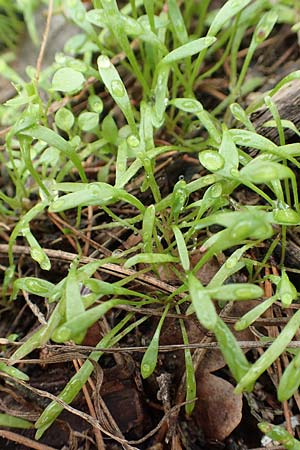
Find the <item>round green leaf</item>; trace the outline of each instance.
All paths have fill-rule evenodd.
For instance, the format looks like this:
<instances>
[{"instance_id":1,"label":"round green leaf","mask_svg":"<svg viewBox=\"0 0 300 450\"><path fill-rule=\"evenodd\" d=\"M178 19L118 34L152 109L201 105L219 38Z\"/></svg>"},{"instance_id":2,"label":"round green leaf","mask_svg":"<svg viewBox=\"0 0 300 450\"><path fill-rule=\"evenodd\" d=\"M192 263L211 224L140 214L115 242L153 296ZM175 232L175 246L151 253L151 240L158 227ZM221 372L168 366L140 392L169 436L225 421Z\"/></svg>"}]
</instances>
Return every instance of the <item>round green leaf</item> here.
<instances>
[{"instance_id":1,"label":"round green leaf","mask_svg":"<svg viewBox=\"0 0 300 450\"><path fill-rule=\"evenodd\" d=\"M65 131L69 131L72 127L74 123L74 117L72 113L72 112L65 108L61 108L56 112L55 117L55 122L57 126L61 129Z\"/></svg>"},{"instance_id":2,"label":"round green leaf","mask_svg":"<svg viewBox=\"0 0 300 450\"><path fill-rule=\"evenodd\" d=\"M97 113L93 112L84 112L82 113L81 113L78 119L78 124L81 129L85 131L88 131L92 130L98 126L99 119L99 115Z\"/></svg>"},{"instance_id":3,"label":"round green leaf","mask_svg":"<svg viewBox=\"0 0 300 450\"><path fill-rule=\"evenodd\" d=\"M71 68L66 67L58 70L54 75L52 81L52 86L53 90L62 91L64 92L77 91L81 89L85 80L85 79L81 72L79 72Z\"/></svg>"}]
</instances>

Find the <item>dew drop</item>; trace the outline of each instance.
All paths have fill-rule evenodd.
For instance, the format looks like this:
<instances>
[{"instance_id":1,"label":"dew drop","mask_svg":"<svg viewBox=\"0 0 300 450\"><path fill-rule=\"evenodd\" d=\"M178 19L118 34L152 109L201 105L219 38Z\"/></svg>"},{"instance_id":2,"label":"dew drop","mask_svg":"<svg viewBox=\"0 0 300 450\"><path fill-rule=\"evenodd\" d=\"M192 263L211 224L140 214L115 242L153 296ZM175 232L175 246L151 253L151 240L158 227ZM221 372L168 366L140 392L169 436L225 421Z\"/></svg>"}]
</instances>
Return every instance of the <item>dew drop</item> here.
<instances>
[{"instance_id":1,"label":"dew drop","mask_svg":"<svg viewBox=\"0 0 300 450\"><path fill-rule=\"evenodd\" d=\"M113 80L111 83L111 88L112 94L118 97L123 97L125 94L125 89L123 83L119 80Z\"/></svg>"},{"instance_id":2,"label":"dew drop","mask_svg":"<svg viewBox=\"0 0 300 450\"><path fill-rule=\"evenodd\" d=\"M224 166L224 158L216 151L212 151L208 150L200 153L199 156L200 163L206 168L212 171L216 171L222 169Z\"/></svg>"},{"instance_id":3,"label":"dew drop","mask_svg":"<svg viewBox=\"0 0 300 450\"><path fill-rule=\"evenodd\" d=\"M47 287L46 287L41 283L37 280L27 280L26 284L26 288L31 290L40 294L46 294L48 291Z\"/></svg>"},{"instance_id":4,"label":"dew drop","mask_svg":"<svg viewBox=\"0 0 300 450\"><path fill-rule=\"evenodd\" d=\"M82 11L78 11L75 13L75 17L76 21L81 22L83 22L85 18L85 13Z\"/></svg>"},{"instance_id":5,"label":"dew drop","mask_svg":"<svg viewBox=\"0 0 300 450\"><path fill-rule=\"evenodd\" d=\"M142 370L143 378L145 378L149 376L151 372L151 368L149 364L143 364L142 366Z\"/></svg>"},{"instance_id":6,"label":"dew drop","mask_svg":"<svg viewBox=\"0 0 300 450\"><path fill-rule=\"evenodd\" d=\"M249 294L249 289L247 288L239 288L234 291L236 298L240 299L241 300L245 300L250 298L248 297L252 295Z\"/></svg>"},{"instance_id":7,"label":"dew drop","mask_svg":"<svg viewBox=\"0 0 300 450\"><path fill-rule=\"evenodd\" d=\"M52 212L53 211L57 211L64 206L64 201L59 199L59 200L54 201L51 207Z\"/></svg>"},{"instance_id":8,"label":"dew drop","mask_svg":"<svg viewBox=\"0 0 300 450\"><path fill-rule=\"evenodd\" d=\"M281 300L284 305L289 305L291 304L293 300L293 296L289 293L287 292L282 294L281 295Z\"/></svg>"},{"instance_id":9,"label":"dew drop","mask_svg":"<svg viewBox=\"0 0 300 450\"><path fill-rule=\"evenodd\" d=\"M196 101L191 100L187 100L187 101L182 102L182 108L188 111L195 112L198 110L199 110L199 103Z\"/></svg>"},{"instance_id":10,"label":"dew drop","mask_svg":"<svg viewBox=\"0 0 300 450\"><path fill-rule=\"evenodd\" d=\"M233 269L236 265L238 261L237 262L237 258L232 258L228 260L225 263L225 267L228 269Z\"/></svg>"},{"instance_id":11,"label":"dew drop","mask_svg":"<svg viewBox=\"0 0 300 450\"><path fill-rule=\"evenodd\" d=\"M128 145L133 148L137 148L138 147L140 143L139 139L135 136L134 135L130 135L129 137L128 135L127 141Z\"/></svg>"},{"instance_id":12,"label":"dew drop","mask_svg":"<svg viewBox=\"0 0 300 450\"><path fill-rule=\"evenodd\" d=\"M217 198L221 196L222 192L222 187L220 183L216 183L216 184L212 186L211 191L211 195L213 198Z\"/></svg>"},{"instance_id":13,"label":"dew drop","mask_svg":"<svg viewBox=\"0 0 300 450\"><path fill-rule=\"evenodd\" d=\"M71 335L71 333L70 329L64 326L61 326L55 333L53 336L54 340L57 342L64 342L70 339Z\"/></svg>"},{"instance_id":14,"label":"dew drop","mask_svg":"<svg viewBox=\"0 0 300 450\"><path fill-rule=\"evenodd\" d=\"M232 168L230 171L231 176L235 178L238 177L239 177L239 172L236 168Z\"/></svg>"},{"instance_id":15,"label":"dew drop","mask_svg":"<svg viewBox=\"0 0 300 450\"><path fill-rule=\"evenodd\" d=\"M112 254L113 257L118 257L118 258L122 257L124 252L120 249L117 249L113 251Z\"/></svg>"},{"instance_id":16,"label":"dew drop","mask_svg":"<svg viewBox=\"0 0 300 450\"><path fill-rule=\"evenodd\" d=\"M111 63L109 58L105 55L100 55L97 61L99 70L102 69L106 69L110 67Z\"/></svg>"}]
</instances>

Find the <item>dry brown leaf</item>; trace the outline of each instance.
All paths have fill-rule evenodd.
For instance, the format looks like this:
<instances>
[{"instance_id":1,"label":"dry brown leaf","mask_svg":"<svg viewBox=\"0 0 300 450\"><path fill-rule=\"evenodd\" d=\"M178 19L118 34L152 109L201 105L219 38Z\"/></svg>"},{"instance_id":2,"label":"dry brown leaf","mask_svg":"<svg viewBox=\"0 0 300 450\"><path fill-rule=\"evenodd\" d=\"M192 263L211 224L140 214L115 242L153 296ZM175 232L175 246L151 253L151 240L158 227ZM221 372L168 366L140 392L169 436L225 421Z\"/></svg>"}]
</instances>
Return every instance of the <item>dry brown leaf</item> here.
<instances>
[{"instance_id":1,"label":"dry brown leaf","mask_svg":"<svg viewBox=\"0 0 300 450\"><path fill-rule=\"evenodd\" d=\"M201 427L207 438L222 441L231 434L231 433L238 425L242 418L242 395L234 394L234 388L232 384L225 380L206 371L198 373L197 392L198 398L193 415L198 426Z\"/></svg>"}]
</instances>

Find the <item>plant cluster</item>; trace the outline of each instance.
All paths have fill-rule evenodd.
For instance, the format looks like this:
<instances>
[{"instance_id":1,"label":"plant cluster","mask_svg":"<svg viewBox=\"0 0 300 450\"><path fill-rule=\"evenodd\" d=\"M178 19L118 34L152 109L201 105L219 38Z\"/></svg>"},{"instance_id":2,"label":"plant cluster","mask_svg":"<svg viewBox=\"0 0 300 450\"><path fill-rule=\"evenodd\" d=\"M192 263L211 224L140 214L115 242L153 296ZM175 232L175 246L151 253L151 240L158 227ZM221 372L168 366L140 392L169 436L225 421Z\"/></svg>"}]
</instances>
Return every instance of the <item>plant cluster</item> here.
<instances>
[{"instance_id":1,"label":"plant cluster","mask_svg":"<svg viewBox=\"0 0 300 450\"><path fill-rule=\"evenodd\" d=\"M112 347L150 316L135 319L134 308L140 311L145 307L161 307L162 314L155 332L141 363L142 378L148 378L156 368L161 330L168 312L195 314L201 325L214 334L231 373L237 383L236 392L251 391L256 381L288 347L300 326L297 289L290 280L284 264L287 230L300 224L300 211L296 172L300 168L298 143L285 143L285 128L300 134L292 121L281 119L273 96L285 85L300 78L300 71L291 72L271 89L246 107L244 97L265 83L264 77L246 77L256 52L280 24L286 23L297 33L299 5L291 0L229 0L217 9L211 9L209 0L198 2L186 0L179 6L177 0L132 0L120 7L115 0L94 0L88 10L80 0L55 0L53 14L63 14L81 30L65 44L64 51L57 54L54 63L39 74L31 67L26 71L30 81L25 81L1 60L4 76L14 82L17 95L0 108L1 123L9 128L5 138L5 151L0 153L2 169L10 183L0 191L0 212L3 224L8 219L14 225L8 243L9 264L3 282L3 298L14 300L24 291L55 305L47 321L12 354L8 364L1 362L1 371L25 381L28 375L11 365L51 340L56 343L81 343L88 329L113 308L128 304L132 308L99 343L98 348ZM83 264L80 259L82 250L78 243L78 257L71 264L68 274L57 284L48 281L46 272L41 276L16 276L14 245L22 237L30 250L31 258L45 271L51 271L51 260L30 225L47 211L64 215L76 211L76 226L80 228L82 211L87 207L103 211L110 219L109 228L123 227L141 237L133 248ZM234 329L241 330L250 326L275 303L280 304L283 312L293 304L296 311L268 349L253 363L248 360L233 333L217 312L228 302L237 302L259 298L258 304L236 322ZM192 179L180 177L167 195L163 194L157 175L158 159L170 153L198 156L202 174ZM179 283L172 293L154 295L127 287L140 272L151 271L158 276L160 267L165 267L173 273ZM198 100L197 89L214 75L218 74L225 62L230 66L227 96L212 107ZM293 396L300 386L300 353L296 352L279 381L278 400L283 401ZM87 360L58 396L63 402L70 404L94 370L93 363ZM278 129L278 144L257 133L250 115L264 104L273 118L267 125ZM279 241L282 249L280 275L266 276L273 284L274 294L264 297L262 272ZM185 352L187 415L193 411L196 388L192 354L187 345ZM35 424L37 440L62 411L64 405L53 401L46 408ZM95 278L94 273L109 265L117 265L127 269L136 268L123 279L110 283ZM215 256L224 253L227 259L205 287L197 276L198 271ZM261 423L261 428L289 448L300 448L300 443L276 428ZM235 193L243 187L260 199L255 206L235 201ZM84 171L88 160L100 162L102 166L95 179ZM72 109L72 102L85 96L87 108L78 114ZM112 211L115 204L125 205L132 212L128 218ZM251 257L251 250L263 246L267 249L261 262ZM238 54L247 36L248 51L241 65ZM192 266L190 256L195 247L201 250L201 259ZM248 283L232 283L232 276L247 273ZM184 343L188 344L188 336L183 319L179 319ZM100 350L90 353L89 360L98 361L104 353ZM137 190L129 190L129 184L143 176ZM19 420L6 415L11 426L20 426Z\"/></svg>"}]
</instances>

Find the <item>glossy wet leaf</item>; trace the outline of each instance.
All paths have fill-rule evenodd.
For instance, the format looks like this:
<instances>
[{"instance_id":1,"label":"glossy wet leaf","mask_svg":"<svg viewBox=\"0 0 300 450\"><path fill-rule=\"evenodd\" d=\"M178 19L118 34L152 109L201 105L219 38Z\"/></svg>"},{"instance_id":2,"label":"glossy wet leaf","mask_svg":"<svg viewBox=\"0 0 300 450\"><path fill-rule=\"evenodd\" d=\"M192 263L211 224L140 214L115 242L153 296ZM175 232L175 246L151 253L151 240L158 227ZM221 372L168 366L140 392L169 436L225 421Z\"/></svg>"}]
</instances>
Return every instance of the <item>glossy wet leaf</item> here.
<instances>
[{"instance_id":1,"label":"glossy wet leaf","mask_svg":"<svg viewBox=\"0 0 300 450\"><path fill-rule=\"evenodd\" d=\"M238 249L233 252L219 269L217 273L212 278L206 288L216 288L222 286L225 280L244 267L245 263L240 260L243 254L248 250L249 246L245 245Z\"/></svg>"},{"instance_id":2,"label":"glossy wet leaf","mask_svg":"<svg viewBox=\"0 0 300 450\"><path fill-rule=\"evenodd\" d=\"M249 4L251 0L228 0L219 10L213 20L208 31L208 36L215 36L224 26L229 20L240 12L244 8Z\"/></svg>"},{"instance_id":3,"label":"glossy wet leaf","mask_svg":"<svg viewBox=\"0 0 300 450\"><path fill-rule=\"evenodd\" d=\"M277 208L272 211L272 221L275 223L282 225L293 226L300 225L300 214L296 211L289 207L286 207L281 209Z\"/></svg>"},{"instance_id":4,"label":"glossy wet leaf","mask_svg":"<svg viewBox=\"0 0 300 450\"><path fill-rule=\"evenodd\" d=\"M203 166L204 167L210 171L214 172L223 169L224 165L225 165L225 161L222 155L218 152L214 150L203 150L205 151L199 153L199 158L200 162Z\"/></svg>"},{"instance_id":5,"label":"glossy wet leaf","mask_svg":"<svg viewBox=\"0 0 300 450\"><path fill-rule=\"evenodd\" d=\"M101 296L107 295L130 296L138 297L143 298L147 298L147 295L144 294L137 291L131 290L119 285L116 283L111 283L96 279L85 280L84 285L87 287L93 292Z\"/></svg>"},{"instance_id":6,"label":"glossy wet leaf","mask_svg":"<svg viewBox=\"0 0 300 450\"><path fill-rule=\"evenodd\" d=\"M152 122L154 127L158 127L162 126L164 119L164 115L166 108L168 104L168 82L170 71L169 65L159 64L156 71L157 72L156 77L156 81L154 89L155 100L154 109L154 113L152 117Z\"/></svg>"},{"instance_id":7,"label":"glossy wet leaf","mask_svg":"<svg viewBox=\"0 0 300 450\"><path fill-rule=\"evenodd\" d=\"M58 69L55 73L52 80L52 89L58 91L68 92L79 91L82 87L85 79L82 73L68 67Z\"/></svg>"},{"instance_id":8,"label":"glossy wet leaf","mask_svg":"<svg viewBox=\"0 0 300 450\"><path fill-rule=\"evenodd\" d=\"M238 103L232 103L230 106L230 110L235 119L239 121L250 131L255 132L255 129L249 118L247 114L243 109Z\"/></svg>"},{"instance_id":9,"label":"glossy wet leaf","mask_svg":"<svg viewBox=\"0 0 300 450\"><path fill-rule=\"evenodd\" d=\"M262 288L256 285L248 283L238 283L234 284L228 284L212 289L207 286L206 291L210 296L212 298L219 301L235 301L233 300L244 301L254 299L256 299L262 296L263 292Z\"/></svg>"},{"instance_id":10,"label":"glossy wet leaf","mask_svg":"<svg viewBox=\"0 0 300 450\"><path fill-rule=\"evenodd\" d=\"M262 42L268 37L272 30L278 19L278 16L276 12L277 11L271 10L270 11L264 14L261 18L256 28L252 38L256 45L260 44Z\"/></svg>"},{"instance_id":11,"label":"glossy wet leaf","mask_svg":"<svg viewBox=\"0 0 300 450\"><path fill-rule=\"evenodd\" d=\"M22 232L23 235L26 239L30 248L30 254L33 260L35 260L40 266L43 270L50 270L51 266L51 263L49 258L44 250L40 245L39 243L33 235L30 230L29 227L24 227L24 228Z\"/></svg>"},{"instance_id":12,"label":"glossy wet leaf","mask_svg":"<svg viewBox=\"0 0 300 450\"><path fill-rule=\"evenodd\" d=\"M76 270L76 266L71 265L66 281L65 295L66 297L66 319L67 321L77 317L78 315L82 314L85 310L84 305L82 301L80 290L80 286L77 277Z\"/></svg>"},{"instance_id":13,"label":"glossy wet leaf","mask_svg":"<svg viewBox=\"0 0 300 450\"><path fill-rule=\"evenodd\" d=\"M104 83L110 94L113 98L123 113L131 128L132 133L136 134L137 130L134 117L132 108L126 89L122 81L118 72L107 56L102 55L97 59L99 73Z\"/></svg>"},{"instance_id":14,"label":"glossy wet leaf","mask_svg":"<svg viewBox=\"0 0 300 450\"><path fill-rule=\"evenodd\" d=\"M183 44L187 42L188 40L188 35L182 14L176 0L168 0L167 5L168 3L168 12L173 28L175 34L180 43Z\"/></svg>"},{"instance_id":15,"label":"glossy wet leaf","mask_svg":"<svg viewBox=\"0 0 300 450\"><path fill-rule=\"evenodd\" d=\"M224 176L231 177L233 173L237 173L238 168L239 164L239 156L237 148L229 132L225 130L222 137L221 145L219 149L219 155L223 158L224 162L224 167L222 167L219 173Z\"/></svg>"},{"instance_id":16,"label":"glossy wet leaf","mask_svg":"<svg viewBox=\"0 0 300 450\"><path fill-rule=\"evenodd\" d=\"M99 96L95 94L89 96L88 101L89 109L90 107L91 111L96 113L100 115L103 110L103 106L104 108L103 102L100 96Z\"/></svg>"}]
</instances>

